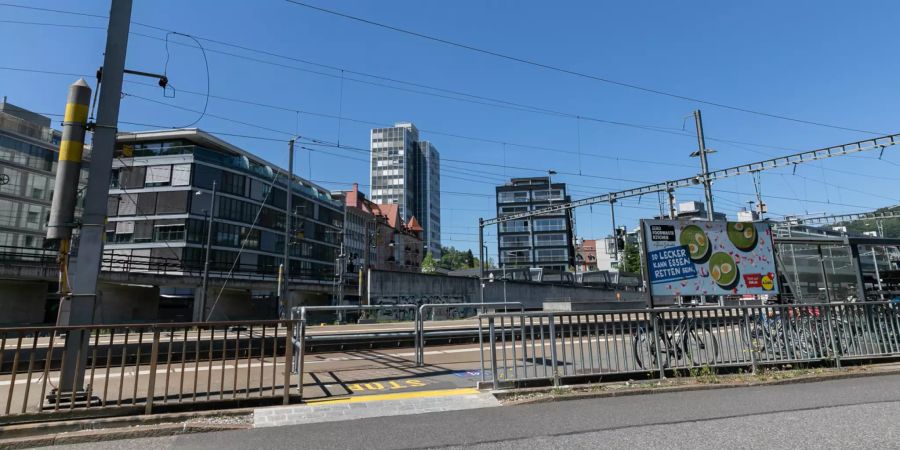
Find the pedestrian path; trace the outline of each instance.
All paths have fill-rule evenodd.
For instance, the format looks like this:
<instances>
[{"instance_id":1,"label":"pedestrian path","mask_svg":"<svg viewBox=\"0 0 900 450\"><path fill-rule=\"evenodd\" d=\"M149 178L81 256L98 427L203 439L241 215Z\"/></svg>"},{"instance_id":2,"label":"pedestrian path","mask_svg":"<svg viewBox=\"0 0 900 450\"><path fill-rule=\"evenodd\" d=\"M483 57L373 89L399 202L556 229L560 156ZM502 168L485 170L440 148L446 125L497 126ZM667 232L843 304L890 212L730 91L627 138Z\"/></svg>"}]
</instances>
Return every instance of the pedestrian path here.
<instances>
[{"instance_id":1,"label":"pedestrian path","mask_svg":"<svg viewBox=\"0 0 900 450\"><path fill-rule=\"evenodd\" d=\"M501 406L499 402L493 395L479 391L473 388L458 388L398 393L380 394L323 399L300 405L261 408L254 410L254 428L350 420L374 417L395 416Z\"/></svg>"}]
</instances>

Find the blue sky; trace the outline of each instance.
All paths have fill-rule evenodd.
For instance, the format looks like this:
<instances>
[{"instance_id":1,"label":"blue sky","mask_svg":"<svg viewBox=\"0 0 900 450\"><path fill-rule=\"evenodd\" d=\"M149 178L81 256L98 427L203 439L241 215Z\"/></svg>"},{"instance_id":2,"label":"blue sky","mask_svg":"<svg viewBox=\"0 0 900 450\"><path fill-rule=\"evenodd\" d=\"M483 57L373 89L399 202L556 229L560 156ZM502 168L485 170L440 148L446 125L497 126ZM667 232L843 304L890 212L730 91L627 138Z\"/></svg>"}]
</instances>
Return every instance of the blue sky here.
<instances>
[{"instance_id":1,"label":"blue sky","mask_svg":"<svg viewBox=\"0 0 900 450\"><path fill-rule=\"evenodd\" d=\"M277 109L212 98L198 127L219 132L288 140L288 133L368 149L368 131L373 125L412 120L443 156L443 244L477 250L477 217L493 217L493 187L507 177L540 175L545 169L557 170L555 180L567 182L574 198L695 174L699 162L687 156L696 149L690 112L702 109L713 169L774 156L869 138L872 134L828 128L758 116L610 85L467 51L318 12L282 1L136 1L132 21L287 56L293 60L241 50L202 40L208 56L210 94L282 107ZM896 80L900 60L892 57L899 41L890 18L900 15L900 4L889 2L679 2L395 1L391 2L307 0L313 4L430 35L615 80L743 108L886 134L897 131L899 97ZM900 203L897 185L900 149L887 149L882 160L869 153L762 174L763 197L774 215L855 212ZM0 6L0 66L91 74L102 64L104 30L9 23L15 21L106 27L103 19ZM139 98L202 111L206 89L207 77L201 52L184 36L170 35L168 74L176 93L126 82L121 121L178 127L195 122L200 115ZM331 189L346 189L356 181L368 192L368 155L351 149L317 149L298 153L297 173ZM0 70L0 93L14 103L40 112L61 113L70 76ZM166 66L165 31L134 25L129 39L128 68L161 73ZM717 209L732 215L755 196L751 177L738 177L715 184ZM504 108L450 98L459 96L349 73L358 72L563 112L565 116ZM591 239L609 234L609 207L599 205L577 210L577 236ZM624 201L616 211L617 220L630 226L659 210L656 196ZM222 136L274 163L286 165L286 143ZM29 6L107 15L109 1L18 1ZM677 200L703 200L701 190L679 190ZM658 130L612 125L592 118L643 125ZM225 117L270 129L230 122L210 116ZM488 240L492 256L497 249L491 229ZM123 123L122 130L147 128ZM147 83L152 81L128 76L127 80Z\"/></svg>"}]
</instances>

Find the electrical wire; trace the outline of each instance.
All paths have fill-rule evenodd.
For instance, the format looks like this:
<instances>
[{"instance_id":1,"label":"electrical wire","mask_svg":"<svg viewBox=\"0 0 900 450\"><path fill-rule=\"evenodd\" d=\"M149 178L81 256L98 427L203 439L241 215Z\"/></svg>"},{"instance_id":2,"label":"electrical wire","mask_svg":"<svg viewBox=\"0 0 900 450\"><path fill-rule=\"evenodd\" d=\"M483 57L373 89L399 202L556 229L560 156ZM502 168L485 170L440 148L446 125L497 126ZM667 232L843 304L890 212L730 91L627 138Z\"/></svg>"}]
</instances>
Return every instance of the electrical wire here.
<instances>
[{"instance_id":1,"label":"electrical wire","mask_svg":"<svg viewBox=\"0 0 900 450\"><path fill-rule=\"evenodd\" d=\"M367 19L312 5L295 0L285 0L290 3L318 11L424 39L507 60L600 82L640 91L668 97L746 113L761 116L828 128L872 134L888 134L883 133L840 126L790 117L784 115L769 113L707 100L646 87L631 83L619 81L518 57L508 55L494 51L456 42L393 26Z\"/></svg>"},{"instance_id":2,"label":"electrical wire","mask_svg":"<svg viewBox=\"0 0 900 450\"><path fill-rule=\"evenodd\" d=\"M474 99L482 99L490 103L479 101L472 101L474 103L498 107L507 106L511 109L573 118L578 117L582 119L606 124L622 126L689 137L694 137L689 133L685 133L680 129L622 122L563 112L541 107L527 105L428 85L419 83L411 82L319 63L277 53L213 39L196 36L197 39L247 51L294 61L342 72L357 74L363 76L390 82L450 93ZM209 49L210 52L257 62L306 72L328 77L338 78L338 75L330 74L264 60L218 50ZM345 78L350 81L387 88L457 100L466 101L465 99L440 95L428 92L418 91L351 78ZM133 23L137 25L169 33L173 31L168 29L138 22ZM107 17L59 10L50 11L66 14L85 15L91 17L105 18ZM164 41L166 39L135 32L130 33L134 35L155 40ZM742 143L739 141L730 141L707 135L706 139L712 141L731 142ZM26 6L0 3L0 6L14 6L27 9L33 9ZM778 148L772 145L748 143L743 144L765 147ZM83 26L72 26L78 28L93 29L97 27ZM22 22L27 24L42 25L36 22ZM189 45L182 43L174 42L178 45ZM32 8L39 10L47 10L43 8Z\"/></svg>"},{"instance_id":3,"label":"electrical wire","mask_svg":"<svg viewBox=\"0 0 900 450\"><path fill-rule=\"evenodd\" d=\"M264 208L263 204L266 204L270 195L275 189L275 184L280 174L281 173L276 171L264 198L248 231L245 236L234 260L212 305L205 321L209 321L220 298L233 274L234 270L240 259L240 257L246 247L251 234L254 230ZM293 216L289 211L287 216ZM292 217L288 217L289 221Z\"/></svg>"},{"instance_id":4,"label":"electrical wire","mask_svg":"<svg viewBox=\"0 0 900 450\"><path fill-rule=\"evenodd\" d=\"M170 36L175 35L183 36L193 40L200 49L202 54L206 73L206 91L203 109L202 112L198 118L192 122L178 128L189 128L198 123L206 114L209 102L210 94L210 73L208 60L206 51L200 42L194 36L176 31L171 31L166 34L165 41L165 46L166 56L163 73L168 79L168 67L170 58L169 43ZM175 91L174 84L173 86L172 86Z\"/></svg>"}]
</instances>

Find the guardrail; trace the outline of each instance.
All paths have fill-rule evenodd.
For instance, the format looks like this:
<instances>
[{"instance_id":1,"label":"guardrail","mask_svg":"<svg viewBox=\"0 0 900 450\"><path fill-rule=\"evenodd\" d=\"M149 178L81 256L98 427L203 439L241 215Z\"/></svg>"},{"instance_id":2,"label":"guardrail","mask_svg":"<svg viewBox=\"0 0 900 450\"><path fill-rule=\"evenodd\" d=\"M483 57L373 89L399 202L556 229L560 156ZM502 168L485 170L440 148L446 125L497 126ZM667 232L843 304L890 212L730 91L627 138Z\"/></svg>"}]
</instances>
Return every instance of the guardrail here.
<instances>
[{"instance_id":1,"label":"guardrail","mask_svg":"<svg viewBox=\"0 0 900 450\"><path fill-rule=\"evenodd\" d=\"M101 261L101 272L123 272L170 276L185 276L202 277L204 260L153 256L118 255L112 250L107 250L103 255ZM0 262L5 266L39 268L50 270L58 270L58 252L54 250L12 246L0 246ZM235 277L255 281L277 281L277 266L261 264L234 263L226 261L211 261L209 275L213 278ZM334 277L329 270L292 270L291 282L315 281L320 282L333 282Z\"/></svg>"},{"instance_id":2,"label":"guardrail","mask_svg":"<svg viewBox=\"0 0 900 450\"><path fill-rule=\"evenodd\" d=\"M521 313L525 312L524 304L520 302L488 302L486 303L458 303L436 304L424 304L419 307L416 324L416 366L421 367L425 365L425 355L426 337L425 325L426 311L431 310L433 314L436 309L442 308L455 309L467 309L480 310L483 314L488 308L495 309L503 308L506 313L510 307L516 307ZM435 331L428 333L428 335L437 336L444 332ZM484 334L478 332L479 345ZM452 332L453 336L458 335L458 332ZM483 359L483 351L481 354Z\"/></svg>"},{"instance_id":3,"label":"guardrail","mask_svg":"<svg viewBox=\"0 0 900 450\"><path fill-rule=\"evenodd\" d=\"M660 377L678 370L731 367L747 367L756 372L757 366L829 361L839 367L842 361L854 359L900 358L900 304L888 302L863 302L859 303L680 308L645 310L597 311L570 313L507 313L483 314L479 316L479 330L487 329L488 343L482 342L482 355L489 354L489 364L482 363L482 382L487 381L488 373L494 387L527 382L545 382L559 385L563 380L617 374L655 374Z\"/></svg>"},{"instance_id":4,"label":"guardrail","mask_svg":"<svg viewBox=\"0 0 900 450\"><path fill-rule=\"evenodd\" d=\"M299 375L298 388L298 394L302 399L303 393L303 383L302 379L304 374L305 346L313 340L306 336L307 313L311 311L332 311L336 312L351 311L413 311L414 319L418 323L418 310L416 305L410 304L395 304L393 305L352 305L330 306L310 306L296 307L291 310L291 318L299 321L299 332L291 334L294 349L297 356L293 366L293 372ZM329 336L323 338L331 340L350 337L361 338L370 338L384 334L395 336L407 334L415 338L419 337L414 328L407 333L393 331L386 333L362 333L351 331L344 333ZM419 344L417 339L415 345L417 349Z\"/></svg>"},{"instance_id":5,"label":"guardrail","mask_svg":"<svg viewBox=\"0 0 900 450\"><path fill-rule=\"evenodd\" d=\"M202 404L225 404L252 401L288 403L291 396L291 371L294 347L277 336L291 335L298 326L302 334L304 324L282 319L278 321L189 323L177 324L107 325L67 327L0 328L0 366L9 365L9 374L0 379L0 416L3 422L38 420L51 414L55 418L150 413L157 409L177 410ZM77 391L70 386L60 386L60 375L68 361L75 361L76 371L84 375L83 389ZM65 337L71 333L81 333L88 344L85 355L66 358ZM12 349L12 361L2 359ZM149 340L152 346L148 353L144 344Z\"/></svg>"}]
</instances>

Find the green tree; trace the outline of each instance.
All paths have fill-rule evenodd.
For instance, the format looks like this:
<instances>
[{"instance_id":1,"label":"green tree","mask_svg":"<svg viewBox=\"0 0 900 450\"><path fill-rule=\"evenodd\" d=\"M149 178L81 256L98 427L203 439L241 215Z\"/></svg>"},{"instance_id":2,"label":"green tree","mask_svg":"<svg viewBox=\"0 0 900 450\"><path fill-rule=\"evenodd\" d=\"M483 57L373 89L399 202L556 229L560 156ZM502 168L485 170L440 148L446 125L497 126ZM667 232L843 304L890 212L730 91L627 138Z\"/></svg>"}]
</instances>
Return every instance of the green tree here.
<instances>
[{"instance_id":1,"label":"green tree","mask_svg":"<svg viewBox=\"0 0 900 450\"><path fill-rule=\"evenodd\" d=\"M624 249L624 262L623 268L624 272L639 273L641 270L640 252L636 244L632 242L626 242Z\"/></svg>"},{"instance_id":2,"label":"green tree","mask_svg":"<svg viewBox=\"0 0 900 450\"><path fill-rule=\"evenodd\" d=\"M467 268L466 259L466 252L458 250L451 246L452 247L442 247L442 252L440 260L437 262L437 266L449 270L458 270Z\"/></svg>"},{"instance_id":3,"label":"green tree","mask_svg":"<svg viewBox=\"0 0 900 450\"><path fill-rule=\"evenodd\" d=\"M843 225L847 227L848 231L860 233L867 231L878 231L878 221L873 219L863 219L860 220L835 224L836 225ZM893 218L891 219L881 219L884 237L889 238L896 238L900 237L900 219ZM900 213L900 206L894 206L875 210L879 213Z\"/></svg>"},{"instance_id":4,"label":"green tree","mask_svg":"<svg viewBox=\"0 0 900 450\"><path fill-rule=\"evenodd\" d=\"M429 250L425 256L422 262L421 267L421 273L434 273L436 270L436 263L431 252Z\"/></svg>"},{"instance_id":5,"label":"green tree","mask_svg":"<svg viewBox=\"0 0 900 450\"><path fill-rule=\"evenodd\" d=\"M471 250L472 249L470 249L466 251L465 256L465 263L468 269L469 268L474 268L475 266L475 258Z\"/></svg>"}]
</instances>

